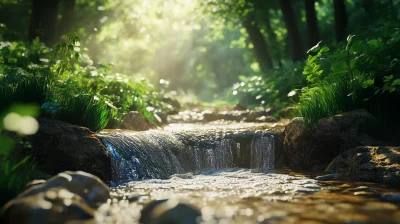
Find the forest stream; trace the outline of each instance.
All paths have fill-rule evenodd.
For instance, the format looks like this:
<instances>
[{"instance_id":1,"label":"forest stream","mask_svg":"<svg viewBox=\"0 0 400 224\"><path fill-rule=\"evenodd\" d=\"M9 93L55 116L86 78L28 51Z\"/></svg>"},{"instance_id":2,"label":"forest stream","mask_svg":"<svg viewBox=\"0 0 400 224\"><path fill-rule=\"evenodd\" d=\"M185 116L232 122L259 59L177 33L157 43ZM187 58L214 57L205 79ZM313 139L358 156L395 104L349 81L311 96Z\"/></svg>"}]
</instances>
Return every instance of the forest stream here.
<instances>
[{"instance_id":1,"label":"forest stream","mask_svg":"<svg viewBox=\"0 0 400 224\"><path fill-rule=\"evenodd\" d=\"M190 124L168 125L162 130L153 130L142 132L119 131L103 132L98 135L107 147L112 157L112 198L98 209L95 218L97 223L137 223L147 215L143 208L151 201L169 199L168 204L185 203L197 209L202 213L197 219L200 223L400 223L400 203L391 201L391 193L399 193L400 191L382 185L362 182L322 181L313 178L321 174L311 173L294 173L280 166L281 152L279 148L279 137L283 127L276 124L232 123L230 124ZM178 206L174 218L179 219L179 216L190 215L188 208Z\"/></svg>"}]
</instances>

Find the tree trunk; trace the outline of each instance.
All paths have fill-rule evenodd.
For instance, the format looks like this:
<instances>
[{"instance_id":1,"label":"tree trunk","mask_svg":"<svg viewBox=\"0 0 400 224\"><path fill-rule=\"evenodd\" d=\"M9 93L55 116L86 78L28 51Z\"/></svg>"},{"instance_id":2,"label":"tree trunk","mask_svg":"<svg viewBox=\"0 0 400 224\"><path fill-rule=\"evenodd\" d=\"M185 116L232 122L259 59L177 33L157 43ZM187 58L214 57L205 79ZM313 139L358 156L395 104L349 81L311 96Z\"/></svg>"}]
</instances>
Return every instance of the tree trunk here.
<instances>
[{"instance_id":1,"label":"tree trunk","mask_svg":"<svg viewBox=\"0 0 400 224\"><path fill-rule=\"evenodd\" d=\"M247 32L249 36L249 38L254 47L253 50L254 48L255 55L257 60L260 65L261 70L265 72L267 70L272 68L273 67L271 58L268 46L266 41L258 26L249 21L245 21L243 25Z\"/></svg>"},{"instance_id":2,"label":"tree trunk","mask_svg":"<svg viewBox=\"0 0 400 224\"><path fill-rule=\"evenodd\" d=\"M336 38L337 42L339 42L345 40L347 35L347 16L345 4L345 0L334 0L334 10L335 20Z\"/></svg>"},{"instance_id":3,"label":"tree trunk","mask_svg":"<svg viewBox=\"0 0 400 224\"><path fill-rule=\"evenodd\" d=\"M271 43L275 46L278 46L278 40L276 35L273 29L272 29L270 20L268 10L265 14L265 23L266 31L268 35L270 42ZM278 61L278 66L281 67L282 67L282 61L281 63L282 56L279 48L277 47L274 52L275 52L274 58Z\"/></svg>"},{"instance_id":4,"label":"tree trunk","mask_svg":"<svg viewBox=\"0 0 400 224\"><path fill-rule=\"evenodd\" d=\"M74 12L76 3L76 0L63 0L63 5L62 18L58 26L57 39L61 41L61 37L66 34L73 31L74 16Z\"/></svg>"},{"instance_id":5,"label":"tree trunk","mask_svg":"<svg viewBox=\"0 0 400 224\"><path fill-rule=\"evenodd\" d=\"M58 6L59 0L32 0L32 7L30 24L29 31L29 39L32 40L38 37L46 44L49 45L53 44L55 40L56 27L57 23Z\"/></svg>"},{"instance_id":6,"label":"tree trunk","mask_svg":"<svg viewBox=\"0 0 400 224\"><path fill-rule=\"evenodd\" d=\"M316 16L315 5L315 0L304 0L305 7L306 13L307 28L308 36L309 48L310 48L316 45L320 40L320 36L319 32L318 21Z\"/></svg>"},{"instance_id":7,"label":"tree trunk","mask_svg":"<svg viewBox=\"0 0 400 224\"><path fill-rule=\"evenodd\" d=\"M291 46L292 52L292 57L293 61L296 61L303 60L305 56L303 49L302 44L300 33L298 28L296 22L293 9L292 6L292 1L290 0L279 0L284 19L284 21L286 25Z\"/></svg>"}]
</instances>

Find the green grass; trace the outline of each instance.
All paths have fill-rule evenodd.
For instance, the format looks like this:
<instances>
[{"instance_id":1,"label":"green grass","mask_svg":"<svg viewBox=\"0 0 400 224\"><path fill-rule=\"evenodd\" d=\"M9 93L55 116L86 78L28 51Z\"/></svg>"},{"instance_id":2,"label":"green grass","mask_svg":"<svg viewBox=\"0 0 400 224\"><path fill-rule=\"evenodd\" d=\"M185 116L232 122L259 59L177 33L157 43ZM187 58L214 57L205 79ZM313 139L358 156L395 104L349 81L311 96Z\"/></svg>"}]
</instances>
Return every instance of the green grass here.
<instances>
[{"instance_id":1,"label":"green grass","mask_svg":"<svg viewBox=\"0 0 400 224\"><path fill-rule=\"evenodd\" d=\"M47 78L42 76L38 76L28 75L22 79L17 82L13 83L7 83L3 82L3 85L0 86L0 99L1 103L0 108L0 112L4 112L7 108L13 104L17 103L34 104L40 105L46 102L52 87L52 81Z\"/></svg>"},{"instance_id":2,"label":"green grass","mask_svg":"<svg viewBox=\"0 0 400 224\"><path fill-rule=\"evenodd\" d=\"M108 121L112 114L112 108L103 101L94 99L94 95L90 94L80 94L73 96L69 96L62 98L58 101L61 105L61 109L56 113L55 118L64 121L68 122L72 124L84 126L89 128L94 131L100 131L107 125Z\"/></svg>"},{"instance_id":3,"label":"green grass","mask_svg":"<svg viewBox=\"0 0 400 224\"><path fill-rule=\"evenodd\" d=\"M1 207L10 200L16 197L20 193L24 190L25 185L30 181L34 179L43 178L44 176L36 166L35 162L29 157L27 157L23 160L19 161L8 155L2 155L0 158L0 192L1 196L0 203L0 207Z\"/></svg>"},{"instance_id":4,"label":"green grass","mask_svg":"<svg viewBox=\"0 0 400 224\"><path fill-rule=\"evenodd\" d=\"M347 79L340 79L342 80L337 80L331 83L322 82L307 90L307 92L303 93L300 99L298 113L303 117L306 124L309 125L313 124L324 118L348 111L360 108L364 103L362 84L360 80L356 79L351 81Z\"/></svg>"}]
</instances>

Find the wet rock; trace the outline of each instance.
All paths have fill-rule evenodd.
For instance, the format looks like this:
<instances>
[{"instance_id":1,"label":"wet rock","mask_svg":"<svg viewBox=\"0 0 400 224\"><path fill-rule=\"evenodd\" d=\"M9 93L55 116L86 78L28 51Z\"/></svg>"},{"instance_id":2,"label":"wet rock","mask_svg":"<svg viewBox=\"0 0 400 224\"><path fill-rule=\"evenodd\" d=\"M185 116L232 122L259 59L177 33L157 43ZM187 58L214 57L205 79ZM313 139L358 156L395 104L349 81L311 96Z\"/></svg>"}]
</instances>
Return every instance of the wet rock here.
<instances>
[{"instance_id":1,"label":"wet rock","mask_svg":"<svg viewBox=\"0 0 400 224\"><path fill-rule=\"evenodd\" d=\"M167 118L167 122L170 123L193 123L206 121L205 120L204 116L207 116L215 113L208 111L204 111L201 113L193 111L185 110L186 111L182 111L175 115L169 115Z\"/></svg>"},{"instance_id":2,"label":"wet rock","mask_svg":"<svg viewBox=\"0 0 400 224\"><path fill-rule=\"evenodd\" d=\"M270 116L271 112L270 108L265 110L254 111L244 110L222 111L216 112L218 111L212 111L206 110L202 112L189 111L189 110L179 112L179 114L167 116L168 123L186 123L207 122L222 121L238 122L242 121L247 122L275 122L278 120Z\"/></svg>"},{"instance_id":3,"label":"wet rock","mask_svg":"<svg viewBox=\"0 0 400 224\"><path fill-rule=\"evenodd\" d=\"M97 177L88 173L79 171L77 172L67 172L61 173L51 178L44 183L39 185L33 186L22 193L17 198L22 198L27 197L50 190L53 188L63 188L68 190L68 191L78 195L85 200L87 204L94 208L96 208L103 203L105 203L110 196L110 189Z\"/></svg>"},{"instance_id":4,"label":"wet rock","mask_svg":"<svg viewBox=\"0 0 400 224\"><path fill-rule=\"evenodd\" d=\"M95 175L107 182L111 176L111 160L106 148L96 136L96 135L87 128L69 124L64 122L50 119L41 118L39 121L39 129L36 135L27 138L33 146L31 151L38 163L39 168L48 174L55 175L66 170L81 170Z\"/></svg>"},{"instance_id":5,"label":"wet rock","mask_svg":"<svg viewBox=\"0 0 400 224\"><path fill-rule=\"evenodd\" d=\"M248 109L247 106L244 105L240 103L237 103L233 108L233 110L240 110L244 111Z\"/></svg>"},{"instance_id":6,"label":"wet rock","mask_svg":"<svg viewBox=\"0 0 400 224\"><path fill-rule=\"evenodd\" d=\"M164 223L185 224L189 224L193 223L194 224L198 223L198 220L201 216L201 212L197 209L190 205L184 204L179 202L175 200L161 200L150 203L142 212L140 223L149 224L160 224Z\"/></svg>"},{"instance_id":7,"label":"wet rock","mask_svg":"<svg viewBox=\"0 0 400 224\"><path fill-rule=\"evenodd\" d=\"M25 185L25 189L27 189L33 186L39 185L44 183L47 181L45 180L33 180L29 182Z\"/></svg>"},{"instance_id":8,"label":"wet rock","mask_svg":"<svg viewBox=\"0 0 400 224\"><path fill-rule=\"evenodd\" d=\"M138 112L136 111L130 111L126 116L121 122L120 127L122 129L137 131L143 131L151 129L156 128L156 126L148 121L145 117Z\"/></svg>"},{"instance_id":9,"label":"wet rock","mask_svg":"<svg viewBox=\"0 0 400 224\"><path fill-rule=\"evenodd\" d=\"M318 189L314 189L302 187L298 187L295 191L297 193L312 194L320 190Z\"/></svg>"},{"instance_id":10,"label":"wet rock","mask_svg":"<svg viewBox=\"0 0 400 224\"><path fill-rule=\"evenodd\" d=\"M271 123L278 122L278 119L274 117L270 116L263 116L259 117L255 120L258 122L264 122Z\"/></svg>"},{"instance_id":11,"label":"wet rock","mask_svg":"<svg viewBox=\"0 0 400 224\"><path fill-rule=\"evenodd\" d=\"M327 175L318 176L313 179L318 180L327 181L330 180L334 180L338 179L338 175L336 174L325 174Z\"/></svg>"},{"instance_id":12,"label":"wet rock","mask_svg":"<svg viewBox=\"0 0 400 224\"><path fill-rule=\"evenodd\" d=\"M375 120L369 113L364 110L355 110L331 117L323 119L313 126L307 127L302 118L295 118L286 126L285 131L284 148L285 154L288 160L288 164L290 168L300 170L322 170L337 156L342 152L357 146L373 144L378 144L362 131L367 127L375 124Z\"/></svg>"},{"instance_id":13,"label":"wet rock","mask_svg":"<svg viewBox=\"0 0 400 224\"><path fill-rule=\"evenodd\" d=\"M302 187L306 188L315 189L320 189L321 187L319 185L315 184L306 184Z\"/></svg>"},{"instance_id":14,"label":"wet rock","mask_svg":"<svg viewBox=\"0 0 400 224\"><path fill-rule=\"evenodd\" d=\"M178 102L179 101L173 98L168 96L164 96L162 100L163 102L168 104L170 105L168 114L171 115L176 114L180 111L181 107L180 103Z\"/></svg>"},{"instance_id":15,"label":"wet rock","mask_svg":"<svg viewBox=\"0 0 400 224\"><path fill-rule=\"evenodd\" d=\"M385 193L381 195L381 199L386 201L393 202L397 203L400 202L400 193Z\"/></svg>"},{"instance_id":16,"label":"wet rock","mask_svg":"<svg viewBox=\"0 0 400 224\"><path fill-rule=\"evenodd\" d=\"M141 211L141 216L139 222L139 223L146 224L151 223L152 219L152 213L157 206L167 201L166 199L162 200L155 200L148 203Z\"/></svg>"},{"instance_id":17,"label":"wet rock","mask_svg":"<svg viewBox=\"0 0 400 224\"><path fill-rule=\"evenodd\" d=\"M43 192L25 197L17 198L7 203L4 207L4 212L3 223L8 224L14 224L16 223L20 224L31 223L56 223L72 221L82 221L94 218L94 210L88 206L80 196L62 188L53 188Z\"/></svg>"},{"instance_id":18,"label":"wet rock","mask_svg":"<svg viewBox=\"0 0 400 224\"><path fill-rule=\"evenodd\" d=\"M377 147L367 146L362 146L347 151L334 158L326 169L326 172L337 172L341 178L351 180L376 182L387 184L394 186L400 186L400 147L391 147L381 146Z\"/></svg>"},{"instance_id":19,"label":"wet rock","mask_svg":"<svg viewBox=\"0 0 400 224\"><path fill-rule=\"evenodd\" d=\"M278 120L271 117L272 111L271 113L271 109L265 109L267 110L251 111L241 116L243 117L242 119L247 122L275 122ZM270 120L268 121L262 121L264 120Z\"/></svg>"}]
</instances>

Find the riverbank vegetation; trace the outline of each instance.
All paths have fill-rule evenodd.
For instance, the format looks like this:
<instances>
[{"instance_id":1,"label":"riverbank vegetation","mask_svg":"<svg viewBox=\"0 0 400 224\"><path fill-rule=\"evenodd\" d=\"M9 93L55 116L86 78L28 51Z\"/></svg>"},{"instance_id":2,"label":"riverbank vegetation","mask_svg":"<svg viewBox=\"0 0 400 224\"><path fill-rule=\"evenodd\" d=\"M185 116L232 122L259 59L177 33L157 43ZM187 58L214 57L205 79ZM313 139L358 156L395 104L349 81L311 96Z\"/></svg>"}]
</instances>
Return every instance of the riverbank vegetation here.
<instances>
[{"instance_id":1,"label":"riverbank vegetation","mask_svg":"<svg viewBox=\"0 0 400 224\"><path fill-rule=\"evenodd\" d=\"M292 116L302 116L308 125L312 125L322 118L355 109L364 108L377 117L382 125L398 128L400 107L400 51L399 0L230 0L189 1L185 0L52 0L0 0L0 112L3 121L18 103L38 108L36 113L25 115L19 110L19 116L44 117L60 120L86 127L96 132L106 128L115 128L129 111L137 111L153 122L159 112L172 113L176 111L170 97L189 105L183 108L193 108L194 102L201 101L216 105L233 105L239 103L251 108L271 109L276 112L290 106L296 108ZM33 176L20 170L30 166L27 157L15 159L9 148L0 151L1 172L19 172L24 179L18 182L12 174L1 175L0 186L21 190L21 183ZM16 133L19 137L28 135L2 125L0 129L1 144L19 145L21 141L8 139Z\"/></svg>"}]
</instances>

